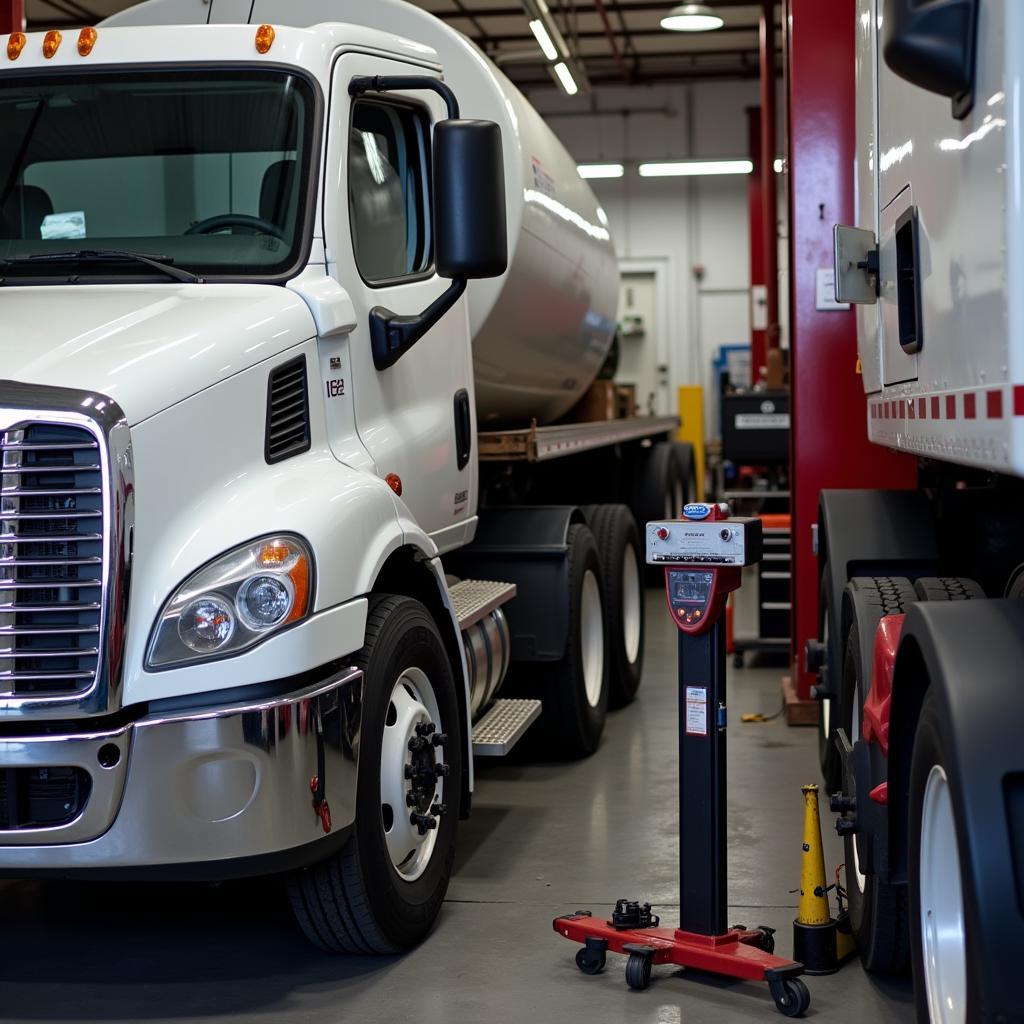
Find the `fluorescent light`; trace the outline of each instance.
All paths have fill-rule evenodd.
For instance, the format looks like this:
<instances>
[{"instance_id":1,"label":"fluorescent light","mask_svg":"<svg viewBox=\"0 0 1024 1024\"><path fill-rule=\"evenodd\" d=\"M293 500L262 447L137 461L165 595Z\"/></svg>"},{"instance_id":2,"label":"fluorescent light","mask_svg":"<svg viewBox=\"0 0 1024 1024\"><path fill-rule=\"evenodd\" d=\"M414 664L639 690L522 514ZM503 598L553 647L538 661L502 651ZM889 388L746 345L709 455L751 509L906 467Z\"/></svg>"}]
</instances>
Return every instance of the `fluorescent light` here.
<instances>
[{"instance_id":1,"label":"fluorescent light","mask_svg":"<svg viewBox=\"0 0 1024 1024\"><path fill-rule=\"evenodd\" d=\"M544 24L540 19L529 21L529 26L535 37L546 59L550 61L558 60L559 54Z\"/></svg>"},{"instance_id":2,"label":"fluorescent light","mask_svg":"<svg viewBox=\"0 0 1024 1024\"><path fill-rule=\"evenodd\" d=\"M578 92L578 87L567 65L563 62L559 62L553 65L553 69L566 93L571 96Z\"/></svg>"},{"instance_id":3,"label":"fluorescent light","mask_svg":"<svg viewBox=\"0 0 1024 1024\"><path fill-rule=\"evenodd\" d=\"M773 162L773 170L777 173L781 173L783 169L783 160L781 157L777 157Z\"/></svg>"},{"instance_id":4,"label":"fluorescent light","mask_svg":"<svg viewBox=\"0 0 1024 1024\"><path fill-rule=\"evenodd\" d=\"M581 177L587 179L602 179L621 178L624 174L624 166L620 163L597 163L593 164L580 164L577 169Z\"/></svg>"},{"instance_id":5,"label":"fluorescent light","mask_svg":"<svg viewBox=\"0 0 1024 1024\"><path fill-rule=\"evenodd\" d=\"M722 27L724 20L705 4L690 3L673 7L660 21L661 27L669 31L700 32L714 30Z\"/></svg>"},{"instance_id":6,"label":"fluorescent light","mask_svg":"<svg viewBox=\"0 0 1024 1024\"><path fill-rule=\"evenodd\" d=\"M750 174L753 169L752 161L745 159L740 160L686 161L641 163L638 169L641 177L725 175Z\"/></svg>"}]
</instances>

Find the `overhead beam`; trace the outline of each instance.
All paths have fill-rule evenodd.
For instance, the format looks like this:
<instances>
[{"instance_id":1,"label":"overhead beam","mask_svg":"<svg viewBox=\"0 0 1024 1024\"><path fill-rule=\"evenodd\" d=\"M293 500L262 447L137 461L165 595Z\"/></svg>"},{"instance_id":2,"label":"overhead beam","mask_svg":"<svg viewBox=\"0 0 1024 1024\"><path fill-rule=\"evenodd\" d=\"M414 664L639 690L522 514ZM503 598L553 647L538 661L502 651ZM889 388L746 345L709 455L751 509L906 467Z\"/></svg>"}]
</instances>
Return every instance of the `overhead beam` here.
<instances>
[{"instance_id":1,"label":"overhead beam","mask_svg":"<svg viewBox=\"0 0 1024 1024\"><path fill-rule=\"evenodd\" d=\"M635 3L612 2L605 0L605 7L608 12L628 14L632 12L662 12L672 5L666 0L645 0ZM515 17L524 16L523 8L519 6L510 6L484 9L473 12L475 17ZM718 9L730 7L758 7L757 2L733 0L721 1L714 5ZM574 14L598 14L596 3L586 3L581 0L575 4ZM451 20L467 17L465 13L454 11L432 12L437 17L443 20ZM730 26L715 31L729 31ZM753 27L758 27L756 21Z\"/></svg>"}]
</instances>

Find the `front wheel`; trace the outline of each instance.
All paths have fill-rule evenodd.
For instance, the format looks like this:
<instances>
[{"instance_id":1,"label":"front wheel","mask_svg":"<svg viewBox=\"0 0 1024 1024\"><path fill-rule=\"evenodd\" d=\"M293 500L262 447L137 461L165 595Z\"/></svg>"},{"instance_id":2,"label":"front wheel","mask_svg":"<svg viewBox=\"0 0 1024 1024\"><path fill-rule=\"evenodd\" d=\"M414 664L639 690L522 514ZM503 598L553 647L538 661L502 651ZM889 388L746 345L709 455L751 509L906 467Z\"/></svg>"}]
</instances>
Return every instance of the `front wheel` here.
<instances>
[{"instance_id":1,"label":"front wheel","mask_svg":"<svg viewBox=\"0 0 1024 1024\"><path fill-rule=\"evenodd\" d=\"M289 876L289 895L300 926L314 944L328 951L370 954L394 953L411 947L426 936L439 912L451 874L461 791L462 756L455 682L439 631L427 609L417 600L399 596L376 596L371 600L364 647L353 662L365 671L354 833L342 850L330 859Z\"/></svg>"},{"instance_id":2,"label":"front wheel","mask_svg":"<svg viewBox=\"0 0 1024 1024\"><path fill-rule=\"evenodd\" d=\"M926 696L918 723L911 762L910 783L908 880L910 893L912 963L919 1021L935 1024L959 1024L978 1019L977 1006L972 1013L968 966L968 937L965 922L965 891L961 866L955 795L948 768L947 729L935 692Z\"/></svg>"}]
</instances>

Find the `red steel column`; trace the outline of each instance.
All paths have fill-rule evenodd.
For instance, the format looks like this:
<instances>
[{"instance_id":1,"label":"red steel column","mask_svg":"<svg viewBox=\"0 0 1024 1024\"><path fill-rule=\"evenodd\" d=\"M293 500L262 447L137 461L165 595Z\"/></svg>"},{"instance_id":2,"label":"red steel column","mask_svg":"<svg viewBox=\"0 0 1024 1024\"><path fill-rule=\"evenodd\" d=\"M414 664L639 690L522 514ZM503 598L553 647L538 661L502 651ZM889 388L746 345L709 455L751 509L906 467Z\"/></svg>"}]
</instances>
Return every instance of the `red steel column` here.
<instances>
[{"instance_id":1,"label":"red steel column","mask_svg":"<svg viewBox=\"0 0 1024 1024\"><path fill-rule=\"evenodd\" d=\"M25 23L24 0L0 0L0 34L8 34L14 31L24 31Z\"/></svg>"},{"instance_id":2,"label":"red steel column","mask_svg":"<svg viewBox=\"0 0 1024 1024\"><path fill-rule=\"evenodd\" d=\"M751 331L751 383L756 384L759 378L759 369L765 365L766 343L766 330L753 328L756 305L754 301L754 286L765 285L764 264L764 216L762 204L762 180L760 175L761 157L761 124L760 109L755 106L746 109L748 128L748 155L753 164L753 171L748 180L748 211L750 238Z\"/></svg>"},{"instance_id":3,"label":"red steel column","mask_svg":"<svg viewBox=\"0 0 1024 1024\"><path fill-rule=\"evenodd\" d=\"M813 678L803 670L804 641L817 635L818 574L812 547L812 525L816 523L819 492L824 488L911 488L916 486L916 461L867 442L866 401L857 367L855 312L816 311L816 269L832 267L832 231L834 223L854 223L855 86L855 0L788 0L788 151L790 228L791 387L792 391L791 472L793 527L793 653L799 698L808 700Z\"/></svg>"},{"instance_id":4,"label":"red steel column","mask_svg":"<svg viewBox=\"0 0 1024 1024\"><path fill-rule=\"evenodd\" d=\"M760 91L761 95L760 136L760 170L763 223L762 233L763 271L767 302L767 321L766 342L767 348L778 348L780 341L778 289L778 223L776 185L774 166L776 151L776 105L777 69L775 35L775 0L762 0L762 10L760 22Z\"/></svg>"}]
</instances>

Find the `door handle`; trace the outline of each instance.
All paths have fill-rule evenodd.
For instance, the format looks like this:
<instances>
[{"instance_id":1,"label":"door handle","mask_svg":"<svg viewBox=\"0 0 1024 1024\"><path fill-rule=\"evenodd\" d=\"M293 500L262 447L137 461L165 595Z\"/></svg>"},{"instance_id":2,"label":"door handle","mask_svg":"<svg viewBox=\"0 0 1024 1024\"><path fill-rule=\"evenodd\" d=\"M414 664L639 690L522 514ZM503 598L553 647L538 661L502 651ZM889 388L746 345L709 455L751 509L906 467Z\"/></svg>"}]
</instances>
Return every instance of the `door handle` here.
<instances>
[{"instance_id":1,"label":"door handle","mask_svg":"<svg viewBox=\"0 0 1024 1024\"><path fill-rule=\"evenodd\" d=\"M454 395L454 413L456 448L457 467L461 472L469 462L472 448L472 426L468 390L461 389Z\"/></svg>"}]
</instances>

